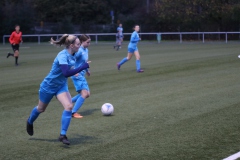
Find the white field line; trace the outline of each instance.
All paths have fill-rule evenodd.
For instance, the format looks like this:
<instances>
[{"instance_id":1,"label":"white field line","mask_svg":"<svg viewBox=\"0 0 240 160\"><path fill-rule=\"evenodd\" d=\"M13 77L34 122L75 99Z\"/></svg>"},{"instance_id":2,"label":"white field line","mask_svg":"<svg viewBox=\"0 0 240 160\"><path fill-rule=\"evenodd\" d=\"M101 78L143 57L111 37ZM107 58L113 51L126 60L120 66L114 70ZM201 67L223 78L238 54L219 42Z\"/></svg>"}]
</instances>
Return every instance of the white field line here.
<instances>
[{"instance_id":1,"label":"white field line","mask_svg":"<svg viewBox=\"0 0 240 160\"><path fill-rule=\"evenodd\" d=\"M235 160L239 158L240 158L240 152L239 152L237 153L236 153L228 157L223 159L224 160Z\"/></svg>"}]
</instances>

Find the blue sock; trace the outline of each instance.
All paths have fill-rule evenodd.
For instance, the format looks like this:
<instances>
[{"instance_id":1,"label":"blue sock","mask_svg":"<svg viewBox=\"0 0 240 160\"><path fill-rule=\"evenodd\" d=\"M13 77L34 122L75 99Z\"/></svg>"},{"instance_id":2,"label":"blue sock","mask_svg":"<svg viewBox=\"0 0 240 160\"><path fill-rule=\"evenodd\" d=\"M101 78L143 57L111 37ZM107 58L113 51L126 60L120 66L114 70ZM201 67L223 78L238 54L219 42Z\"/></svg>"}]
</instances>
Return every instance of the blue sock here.
<instances>
[{"instance_id":1,"label":"blue sock","mask_svg":"<svg viewBox=\"0 0 240 160\"><path fill-rule=\"evenodd\" d=\"M76 113L80 108L83 104L85 100L81 95L77 100L72 111L72 113Z\"/></svg>"},{"instance_id":2,"label":"blue sock","mask_svg":"<svg viewBox=\"0 0 240 160\"><path fill-rule=\"evenodd\" d=\"M141 68L140 66L141 66L140 60L136 60L136 67L138 72Z\"/></svg>"},{"instance_id":3,"label":"blue sock","mask_svg":"<svg viewBox=\"0 0 240 160\"><path fill-rule=\"evenodd\" d=\"M34 107L32 111L28 120L28 123L32 125L33 123L38 117L40 113L37 109L37 107Z\"/></svg>"},{"instance_id":4,"label":"blue sock","mask_svg":"<svg viewBox=\"0 0 240 160\"><path fill-rule=\"evenodd\" d=\"M128 59L126 57L124 58L117 64L122 65L124 64L124 63L128 61Z\"/></svg>"},{"instance_id":5,"label":"blue sock","mask_svg":"<svg viewBox=\"0 0 240 160\"><path fill-rule=\"evenodd\" d=\"M61 127L61 133L59 134L64 135L66 135L66 133L70 124L72 116L72 112L70 111L68 111L64 110L62 114Z\"/></svg>"},{"instance_id":6,"label":"blue sock","mask_svg":"<svg viewBox=\"0 0 240 160\"><path fill-rule=\"evenodd\" d=\"M80 94L78 94L72 98L72 103L75 103L80 96Z\"/></svg>"}]
</instances>

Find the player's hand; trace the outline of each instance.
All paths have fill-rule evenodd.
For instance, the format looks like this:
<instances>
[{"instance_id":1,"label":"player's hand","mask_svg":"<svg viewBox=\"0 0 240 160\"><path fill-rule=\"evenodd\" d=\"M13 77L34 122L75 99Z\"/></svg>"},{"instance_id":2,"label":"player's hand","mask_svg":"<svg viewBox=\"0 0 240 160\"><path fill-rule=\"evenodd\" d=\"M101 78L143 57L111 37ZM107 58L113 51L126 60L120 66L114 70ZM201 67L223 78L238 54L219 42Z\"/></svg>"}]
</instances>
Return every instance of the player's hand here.
<instances>
[{"instance_id":1,"label":"player's hand","mask_svg":"<svg viewBox=\"0 0 240 160\"><path fill-rule=\"evenodd\" d=\"M14 45L15 45L15 43L11 44Z\"/></svg>"},{"instance_id":2,"label":"player's hand","mask_svg":"<svg viewBox=\"0 0 240 160\"><path fill-rule=\"evenodd\" d=\"M91 75L90 71L85 72L87 73L87 76L90 76Z\"/></svg>"},{"instance_id":3,"label":"player's hand","mask_svg":"<svg viewBox=\"0 0 240 160\"><path fill-rule=\"evenodd\" d=\"M77 77L79 76L79 73L78 73L73 76Z\"/></svg>"}]
</instances>

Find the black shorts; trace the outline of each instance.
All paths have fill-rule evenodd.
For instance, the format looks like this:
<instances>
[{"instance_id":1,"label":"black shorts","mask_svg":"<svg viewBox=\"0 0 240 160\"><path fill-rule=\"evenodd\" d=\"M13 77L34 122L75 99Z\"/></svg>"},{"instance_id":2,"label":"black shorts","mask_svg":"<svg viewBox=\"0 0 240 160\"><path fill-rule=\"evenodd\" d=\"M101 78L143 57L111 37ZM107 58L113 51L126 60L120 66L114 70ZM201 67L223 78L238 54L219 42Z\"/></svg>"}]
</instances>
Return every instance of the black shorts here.
<instances>
[{"instance_id":1,"label":"black shorts","mask_svg":"<svg viewBox=\"0 0 240 160\"><path fill-rule=\"evenodd\" d=\"M14 52L17 51L19 51L19 44L18 44L13 45L12 43L12 48Z\"/></svg>"}]
</instances>

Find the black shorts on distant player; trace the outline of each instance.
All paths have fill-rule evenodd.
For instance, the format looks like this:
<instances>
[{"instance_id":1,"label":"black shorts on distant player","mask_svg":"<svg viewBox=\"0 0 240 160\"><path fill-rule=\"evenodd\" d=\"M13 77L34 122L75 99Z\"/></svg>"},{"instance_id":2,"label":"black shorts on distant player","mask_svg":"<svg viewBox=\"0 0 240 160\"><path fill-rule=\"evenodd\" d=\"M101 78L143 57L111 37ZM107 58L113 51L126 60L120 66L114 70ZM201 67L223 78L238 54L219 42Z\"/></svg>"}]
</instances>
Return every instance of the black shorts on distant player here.
<instances>
[{"instance_id":1,"label":"black shorts on distant player","mask_svg":"<svg viewBox=\"0 0 240 160\"><path fill-rule=\"evenodd\" d=\"M14 46L12 43L11 47L12 45L13 52L18 51L19 51L19 44L15 44Z\"/></svg>"}]
</instances>

